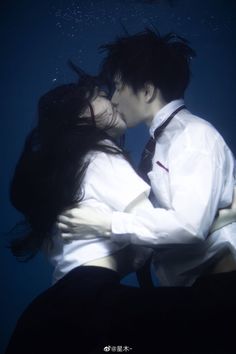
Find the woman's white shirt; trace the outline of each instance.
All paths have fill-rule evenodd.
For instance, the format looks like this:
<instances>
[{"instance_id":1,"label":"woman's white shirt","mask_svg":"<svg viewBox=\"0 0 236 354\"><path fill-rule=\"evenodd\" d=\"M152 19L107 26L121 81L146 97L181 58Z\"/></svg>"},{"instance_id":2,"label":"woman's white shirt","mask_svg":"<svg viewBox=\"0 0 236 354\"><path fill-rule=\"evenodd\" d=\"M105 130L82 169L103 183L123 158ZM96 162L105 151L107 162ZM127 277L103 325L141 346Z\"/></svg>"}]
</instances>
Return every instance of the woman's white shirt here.
<instances>
[{"instance_id":1,"label":"woman's white shirt","mask_svg":"<svg viewBox=\"0 0 236 354\"><path fill-rule=\"evenodd\" d=\"M95 208L109 214L114 211L124 211L130 203L144 193L148 196L150 188L135 172L128 161L121 155L117 155L109 154L97 151L93 151L86 156L86 160L90 161L83 180L83 200L79 205L85 205L91 208ZM73 240L69 243L65 243L59 230L56 228L53 236L53 248L47 247L47 254L54 267L53 283L57 281L74 268L94 260L102 258L116 253L127 246L130 242L123 240L113 240L109 238L105 238L98 234L88 234L82 239ZM138 259L133 260L134 264L138 262L141 266L150 254L151 250L145 247L138 246Z\"/></svg>"}]
</instances>

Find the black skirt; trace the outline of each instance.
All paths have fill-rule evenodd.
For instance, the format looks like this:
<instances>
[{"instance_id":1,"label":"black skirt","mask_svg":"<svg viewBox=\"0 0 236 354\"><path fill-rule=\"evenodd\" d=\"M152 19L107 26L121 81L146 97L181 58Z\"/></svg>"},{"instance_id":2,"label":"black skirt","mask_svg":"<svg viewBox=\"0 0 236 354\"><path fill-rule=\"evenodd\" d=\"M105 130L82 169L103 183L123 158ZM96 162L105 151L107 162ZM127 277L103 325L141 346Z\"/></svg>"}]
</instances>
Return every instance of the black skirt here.
<instances>
[{"instance_id":1,"label":"black skirt","mask_svg":"<svg viewBox=\"0 0 236 354\"><path fill-rule=\"evenodd\" d=\"M120 284L120 278L116 272L101 267L89 266L83 266L74 269L54 285L36 298L28 307L20 318L6 350L6 354L72 353L91 354L110 352L124 352L148 354L164 354L168 353L175 354L224 354L236 352L234 343L236 306L236 272L226 273L199 279L193 287L168 287L148 289L142 289Z\"/></svg>"}]
</instances>

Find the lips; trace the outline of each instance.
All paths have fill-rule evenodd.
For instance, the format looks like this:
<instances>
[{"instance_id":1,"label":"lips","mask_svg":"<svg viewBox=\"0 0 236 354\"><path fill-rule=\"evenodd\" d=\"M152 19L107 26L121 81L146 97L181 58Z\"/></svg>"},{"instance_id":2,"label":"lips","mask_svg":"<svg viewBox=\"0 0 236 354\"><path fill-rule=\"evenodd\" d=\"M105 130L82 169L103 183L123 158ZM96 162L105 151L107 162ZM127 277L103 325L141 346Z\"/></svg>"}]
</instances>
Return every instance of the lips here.
<instances>
[{"instance_id":1,"label":"lips","mask_svg":"<svg viewBox=\"0 0 236 354\"><path fill-rule=\"evenodd\" d=\"M118 113L120 117L125 123L124 114L122 113L117 110L116 109L117 115Z\"/></svg>"}]
</instances>

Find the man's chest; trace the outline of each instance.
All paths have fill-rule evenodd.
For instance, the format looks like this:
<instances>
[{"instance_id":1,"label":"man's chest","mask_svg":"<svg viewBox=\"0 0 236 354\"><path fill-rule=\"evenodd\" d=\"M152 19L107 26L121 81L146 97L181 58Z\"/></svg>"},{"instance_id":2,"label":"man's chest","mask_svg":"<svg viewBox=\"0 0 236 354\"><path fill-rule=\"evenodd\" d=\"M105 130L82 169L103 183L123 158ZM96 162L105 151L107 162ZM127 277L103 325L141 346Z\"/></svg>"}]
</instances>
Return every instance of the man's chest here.
<instances>
[{"instance_id":1,"label":"man's chest","mask_svg":"<svg viewBox=\"0 0 236 354\"><path fill-rule=\"evenodd\" d=\"M154 155L152 161L152 170L148 174L148 178L149 178L152 190L157 202L157 206L168 209L171 208L170 182L170 173L171 163L169 154L170 144L158 144L157 142Z\"/></svg>"}]
</instances>

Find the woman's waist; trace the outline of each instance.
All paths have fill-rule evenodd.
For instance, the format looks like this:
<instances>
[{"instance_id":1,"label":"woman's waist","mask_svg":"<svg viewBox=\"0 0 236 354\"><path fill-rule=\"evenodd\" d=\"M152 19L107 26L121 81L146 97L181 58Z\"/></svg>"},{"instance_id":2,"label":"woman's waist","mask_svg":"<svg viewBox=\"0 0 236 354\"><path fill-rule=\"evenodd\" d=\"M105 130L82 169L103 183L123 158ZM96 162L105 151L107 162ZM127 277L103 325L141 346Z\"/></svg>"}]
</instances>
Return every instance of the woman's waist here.
<instances>
[{"instance_id":1,"label":"woman's waist","mask_svg":"<svg viewBox=\"0 0 236 354\"><path fill-rule=\"evenodd\" d=\"M123 277L131 273L136 271L143 266L146 261L152 254L152 250L140 246L128 245L120 250L102 258L98 258L91 261L85 263L84 265L91 265L104 267L115 271L122 277Z\"/></svg>"},{"instance_id":2,"label":"woman's waist","mask_svg":"<svg viewBox=\"0 0 236 354\"><path fill-rule=\"evenodd\" d=\"M80 240L73 240L72 242L65 244L59 240L54 239L54 246L51 250L47 250L47 255L49 262L53 265L54 269L54 276L55 281L56 281L63 277L74 268L87 264L96 265L110 269L115 269L114 264L119 263L115 257L113 260L113 254L119 253L119 251L126 247L127 243L122 243L117 244L109 240L96 239L84 241Z\"/></svg>"}]
</instances>

